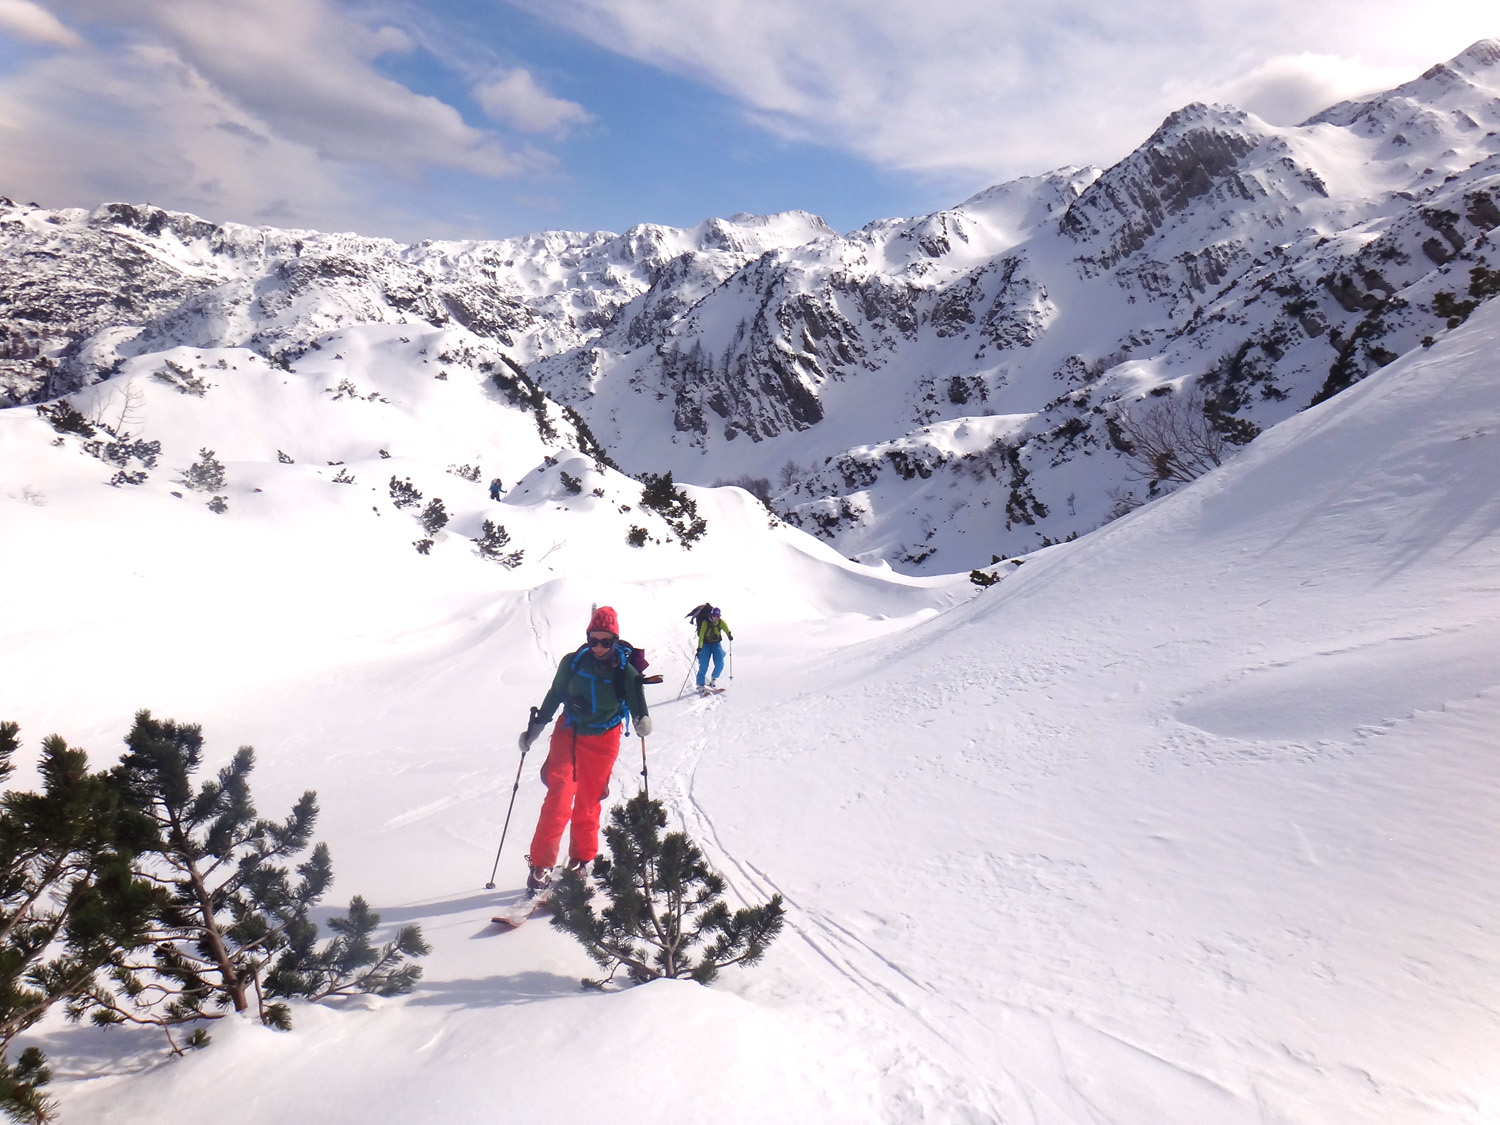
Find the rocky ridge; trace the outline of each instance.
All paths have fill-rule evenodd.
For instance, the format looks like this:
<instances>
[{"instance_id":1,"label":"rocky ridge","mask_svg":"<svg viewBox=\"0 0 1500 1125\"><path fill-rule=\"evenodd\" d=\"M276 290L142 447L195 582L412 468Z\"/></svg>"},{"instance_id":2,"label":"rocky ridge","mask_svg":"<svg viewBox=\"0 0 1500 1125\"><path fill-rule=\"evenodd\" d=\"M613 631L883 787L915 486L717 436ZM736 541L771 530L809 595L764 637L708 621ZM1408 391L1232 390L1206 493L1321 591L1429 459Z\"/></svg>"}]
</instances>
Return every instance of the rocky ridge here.
<instances>
[{"instance_id":1,"label":"rocky ridge","mask_svg":"<svg viewBox=\"0 0 1500 1125\"><path fill-rule=\"evenodd\" d=\"M554 232L491 242L399 244L351 235L249 228L118 203L85 213L0 204L0 403L34 405L109 377L126 359L176 347L244 347L288 365L330 333L358 324L429 324L459 329L480 353L509 361L587 424L627 471L673 469L681 480L765 482L777 511L853 556L918 571L957 571L1089 530L1167 487L1128 456L1117 418L1167 395L1198 395L1232 445L1444 332L1500 287L1494 232L1500 218L1500 42L1485 41L1392 91L1332 107L1297 127L1274 127L1230 107L1191 105L1171 115L1141 147L1111 169L1070 169L997 186L934 215L876 222L841 236L805 213L712 220L684 230L642 224L622 234Z\"/></svg>"}]
</instances>

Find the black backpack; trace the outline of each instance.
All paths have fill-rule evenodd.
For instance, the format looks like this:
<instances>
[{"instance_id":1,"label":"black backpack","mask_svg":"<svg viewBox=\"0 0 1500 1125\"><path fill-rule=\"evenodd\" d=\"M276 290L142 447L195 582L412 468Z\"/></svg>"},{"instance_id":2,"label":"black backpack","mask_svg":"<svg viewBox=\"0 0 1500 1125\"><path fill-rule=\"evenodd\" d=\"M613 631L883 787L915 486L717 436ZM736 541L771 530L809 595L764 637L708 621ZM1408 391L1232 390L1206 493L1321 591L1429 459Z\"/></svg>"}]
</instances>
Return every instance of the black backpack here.
<instances>
[{"instance_id":1,"label":"black backpack","mask_svg":"<svg viewBox=\"0 0 1500 1125\"><path fill-rule=\"evenodd\" d=\"M696 631L700 627L711 618L712 604L705 602L692 610L684 616L691 621Z\"/></svg>"}]
</instances>

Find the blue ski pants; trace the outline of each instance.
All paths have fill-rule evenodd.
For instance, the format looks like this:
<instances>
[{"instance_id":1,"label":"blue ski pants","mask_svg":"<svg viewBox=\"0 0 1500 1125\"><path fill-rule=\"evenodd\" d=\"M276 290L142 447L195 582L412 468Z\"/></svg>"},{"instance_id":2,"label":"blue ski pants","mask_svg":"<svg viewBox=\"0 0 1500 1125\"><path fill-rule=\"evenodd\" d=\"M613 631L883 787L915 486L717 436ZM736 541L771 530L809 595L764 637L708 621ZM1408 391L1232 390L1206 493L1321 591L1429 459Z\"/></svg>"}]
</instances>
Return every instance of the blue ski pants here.
<instances>
[{"instance_id":1,"label":"blue ski pants","mask_svg":"<svg viewBox=\"0 0 1500 1125\"><path fill-rule=\"evenodd\" d=\"M712 678L717 680L723 671L725 662L725 652L722 642L713 642L702 647L698 653L698 669L696 683L701 689L705 684L710 658L713 662Z\"/></svg>"}]
</instances>

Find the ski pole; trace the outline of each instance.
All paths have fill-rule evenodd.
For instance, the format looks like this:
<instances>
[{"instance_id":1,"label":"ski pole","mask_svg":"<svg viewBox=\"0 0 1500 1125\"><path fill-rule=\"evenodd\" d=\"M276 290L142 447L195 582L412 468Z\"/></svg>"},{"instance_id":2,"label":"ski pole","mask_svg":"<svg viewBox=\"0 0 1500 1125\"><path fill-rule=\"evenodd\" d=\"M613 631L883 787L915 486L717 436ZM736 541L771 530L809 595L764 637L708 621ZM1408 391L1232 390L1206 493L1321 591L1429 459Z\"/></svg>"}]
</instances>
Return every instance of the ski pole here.
<instances>
[{"instance_id":1,"label":"ski pole","mask_svg":"<svg viewBox=\"0 0 1500 1125\"><path fill-rule=\"evenodd\" d=\"M643 793L649 802L649 781L646 754L646 741L645 736L641 736L641 744L642 766L641 774L643 781Z\"/></svg>"},{"instance_id":2,"label":"ski pole","mask_svg":"<svg viewBox=\"0 0 1500 1125\"><path fill-rule=\"evenodd\" d=\"M693 662L690 662L689 667L679 691L677 698L680 700L684 695L688 683L693 673Z\"/></svg>"},{"instance_id":3,"label":"ski pole","mask_svg":"<svg viewBox=\"0 0 1500 1125\"><path fill-rule=\"evenodd\" d=\"M734 677L733 644L731 639L731 643L728 649L729 665L729 679L732 681Z\"/></svg>"},{"instance_id":4,"label":"ski pole","mask_svg":"<svg viewBox=\"0 0 1500 1125\"><path fill-rule=\"evenodd\" d=\"M528 746L521 751L520 760L500 841L489 881L484 886L488 890L496 888L494 880L504 843L514 806L514 802L517 794ZM535 716L536 709L532 708L532 715Z\"/></svg>"}]
</instances>

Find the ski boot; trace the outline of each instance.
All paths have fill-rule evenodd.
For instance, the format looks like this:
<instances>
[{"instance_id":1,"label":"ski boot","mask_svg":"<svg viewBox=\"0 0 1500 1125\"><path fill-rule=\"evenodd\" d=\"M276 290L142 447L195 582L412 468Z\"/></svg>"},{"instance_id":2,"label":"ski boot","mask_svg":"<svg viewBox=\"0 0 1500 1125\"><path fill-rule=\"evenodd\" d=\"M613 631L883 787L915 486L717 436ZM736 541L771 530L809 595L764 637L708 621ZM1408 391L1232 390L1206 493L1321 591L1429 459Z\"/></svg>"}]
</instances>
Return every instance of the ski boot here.
<instances>
[{"instance_id":1,"label":"ski boot","mask_svg":"<svg viewBox=\"0 0 1500 1125\"><path fill-rule=\"evenodd\" d=\"M544 867L530 866L526 883L526 898L533 898L547 890L552 882L551 870ZM529 855L527 859L529 864Z\"/></svg>"}]
</instances>

